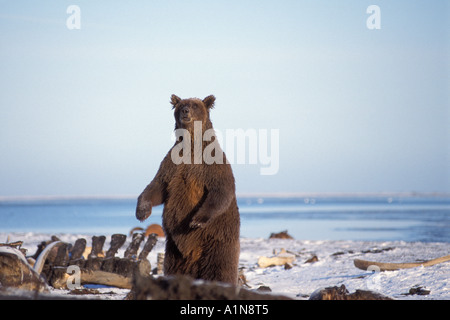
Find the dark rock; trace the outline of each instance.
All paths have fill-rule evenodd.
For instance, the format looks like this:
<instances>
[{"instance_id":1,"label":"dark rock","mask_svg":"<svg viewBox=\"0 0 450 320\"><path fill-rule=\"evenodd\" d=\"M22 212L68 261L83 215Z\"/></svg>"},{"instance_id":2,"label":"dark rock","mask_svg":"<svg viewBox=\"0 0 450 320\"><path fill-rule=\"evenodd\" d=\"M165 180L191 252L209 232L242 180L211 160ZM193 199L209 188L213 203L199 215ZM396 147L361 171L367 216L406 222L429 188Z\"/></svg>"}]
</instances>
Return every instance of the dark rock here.
<instances>
[{"instance_id":1,"label":"dark rock","mask_svg":"<svg viewBox=\"0 0 450 320\"><path fill-rule=\"evenodd\" d=\"M342 285L339 287L335 286L317 290L312 293L309 300L394 300L391 298L375 292L362 290L357 290L353 293L350 294L344 285Z\"/></svg>"},{"instance_id":2,"label":"dark rock","mask_svg":"<svg viewBox=\"0 0 450 320\"><path fill-rule=\"evenodd\" d=\"M311 263L319 261L318 257L315 255L309 259L304 262L306 263Z\"/></svg>"},{"instance_id":3,"label":"dark rock","mask_svg":"<svg viewBox=\"0 0 450 320\"><path fill-rule=\"evenodd\" d=\"M271 233L271 236L270 234L269 239L295 239L287 233L287 230L286 230L278 233Z\"/></svg>"}]
</instances>

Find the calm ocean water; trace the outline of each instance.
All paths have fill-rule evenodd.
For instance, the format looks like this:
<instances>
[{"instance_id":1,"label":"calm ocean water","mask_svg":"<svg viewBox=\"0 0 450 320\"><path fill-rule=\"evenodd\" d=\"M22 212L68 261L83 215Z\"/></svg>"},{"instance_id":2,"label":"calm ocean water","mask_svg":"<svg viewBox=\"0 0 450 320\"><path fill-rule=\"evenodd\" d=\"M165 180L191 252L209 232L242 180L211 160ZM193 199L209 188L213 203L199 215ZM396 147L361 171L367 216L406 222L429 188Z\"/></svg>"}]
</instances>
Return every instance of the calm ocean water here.
<instances>
[{"instance_id":1,"label":"calm ocean water","mask_svg":"<svg viewBox=\"0 0 450 320\"><path fill-rule=\"evenodd\" d=\"M318 196L316 197L240 197L238 201L241 217L241 236L255 238L259 237L266 238L272 233L286 230L296 239L321 240L366 240L387 241L394 240L436 242L450 242L450 197L426 196L376 196L332 197ZM142 224L134 218L136 199L44 199L40 200L0 200L0 232L29 232L103 234L122 233L126 234L135 226L145 227L153 222L161 224L162 214L162 206L153 208L152 216Z\"/></svg>"}]
</instances>

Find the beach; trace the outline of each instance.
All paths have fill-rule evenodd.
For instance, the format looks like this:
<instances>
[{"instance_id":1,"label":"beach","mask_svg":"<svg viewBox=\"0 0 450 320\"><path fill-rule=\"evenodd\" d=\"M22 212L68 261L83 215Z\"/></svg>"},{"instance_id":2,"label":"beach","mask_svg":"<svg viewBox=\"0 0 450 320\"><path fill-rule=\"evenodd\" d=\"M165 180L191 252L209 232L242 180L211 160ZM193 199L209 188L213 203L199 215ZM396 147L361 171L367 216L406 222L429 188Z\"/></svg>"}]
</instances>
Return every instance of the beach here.
<instances>
[{"instance_id":1,"label":"beach","mask_svg":"<svg viewBox=\"0 0 450 320\"><path fill-rule=\"evenodd\" d=\"M367 290L377 292L397 300L450 300L450 263L446 262L431 266L380 272L360 270L354 266L354 259L394 263L417 262L434 259L449 254L449 244L445 242L368 241L312 240L250 238L242 237L239 266L246 283L244 287L250 290L269 287L271 294L283 295L293 299L307 300L313 292L321 288L345 285L350 294L356 290ZM27 255L33 255L39 243L49 240L52 235L56 235L61 241L73 244L79 238L85 238L89 246L92 235L63 233L57 234L30 232L0 232L0 242L24 241L22 247L27 249ZM130 290L96 285L86 285L86 287L95 289L96 294L85 295L89 298L113 300L123 300ZM263 256L269 258L283 251L295 257L288 267L284 265L263 268L258 265L258 259ZM159 239L147 258L152 267L156 268L157 254L164 251L164 237ZM51 289L50 294L55 297L70 296L70 290ZM116 256L122 257L132 237L127 237L126 243L120 248ZM108 249L111 239L110 235L106 235L104 250Z\"/></svg>"}]
</instances>

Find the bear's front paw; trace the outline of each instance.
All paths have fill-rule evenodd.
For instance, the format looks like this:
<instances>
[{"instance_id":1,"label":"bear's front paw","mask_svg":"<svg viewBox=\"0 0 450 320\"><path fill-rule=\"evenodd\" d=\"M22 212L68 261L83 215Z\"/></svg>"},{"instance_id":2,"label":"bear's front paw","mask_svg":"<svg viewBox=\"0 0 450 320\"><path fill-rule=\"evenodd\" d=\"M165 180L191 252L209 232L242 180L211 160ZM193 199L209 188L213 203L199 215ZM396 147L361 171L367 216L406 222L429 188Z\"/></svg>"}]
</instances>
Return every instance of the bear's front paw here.
<instances>
[{"instance_id":1,"label":"bear's front paw","mask_svg":"<svg viewBox=\"0 0 450 320\"><path fill-rule=\"evenodd\" d=\"M193 228L204 228L207 223L209 219L210 218L206 215L202 215L196 214L198 215L194 216L190 224L190 227Z\"/></svg>"},{"instance_id":2,"label":"bear's front paw","mask_svg":"<svg viewBox=\"0 0 450 320\"><path fill-rule=\"evenodd\" d=\"M143 202L138 201L137 207L136 210L136 218L140 221L142 222L150 216L152 211L152 207L151 202L147 201Z\"/></svg>"}]
</instances>

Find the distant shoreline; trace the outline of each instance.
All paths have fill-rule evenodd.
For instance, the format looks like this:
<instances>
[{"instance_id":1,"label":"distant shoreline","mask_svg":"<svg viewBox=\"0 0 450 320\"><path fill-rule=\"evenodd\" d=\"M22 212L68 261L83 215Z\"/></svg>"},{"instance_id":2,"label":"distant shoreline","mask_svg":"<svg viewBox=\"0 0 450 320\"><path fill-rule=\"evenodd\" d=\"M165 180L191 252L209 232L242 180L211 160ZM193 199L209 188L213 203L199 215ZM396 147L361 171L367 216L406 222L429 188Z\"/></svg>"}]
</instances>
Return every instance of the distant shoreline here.
<instances>
[{"instance_id":1,"label":"distant shoreline","mask_svg":"<svg viewBox=\"0 0 450 320\"><path fill-rule=\"evenodd\" d=\"M330 197L340 198L353 197L450 197L450 193L440 192L301 192L297 193L293 192L287 192L283 193L238 193L237 196L239 198L259 197L274 198L302 198L315 197L319 198Z\"/></svg>"},{"instance_id":2,"label":"distant shoreline","mask_svg":"<svg viewBox=\"0 0 450 320\"><path fill-rule=\"evenodd\" d=\"M450 193L442 192L347 192L282 192L274 192L272 193L238 193L236 198L281 198L327 198L331 197L336 198L363 197L401 197L405 198L420 197L439 197L450 198ZM44 201L67 200L130 200L137 199L138 195L42 195L40 196L0 196L0 202L19 201Z\"/></svg>"}]
</instances>

